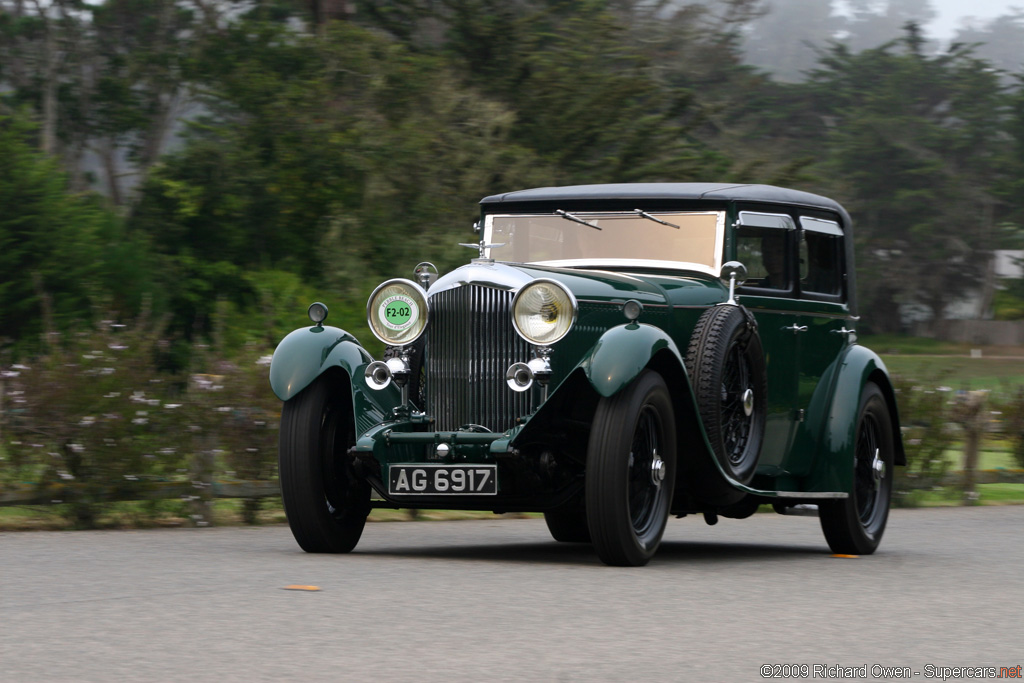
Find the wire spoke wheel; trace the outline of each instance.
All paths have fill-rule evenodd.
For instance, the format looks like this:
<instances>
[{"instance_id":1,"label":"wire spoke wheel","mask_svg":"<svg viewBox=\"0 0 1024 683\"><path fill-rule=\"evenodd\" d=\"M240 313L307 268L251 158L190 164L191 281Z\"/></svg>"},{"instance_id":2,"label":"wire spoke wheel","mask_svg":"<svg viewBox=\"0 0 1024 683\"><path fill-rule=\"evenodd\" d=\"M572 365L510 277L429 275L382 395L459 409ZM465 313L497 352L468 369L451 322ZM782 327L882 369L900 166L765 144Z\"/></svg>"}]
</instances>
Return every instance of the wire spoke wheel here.
<instances>
[{"instance_id":1,"label":"wire spoke wheel","mask_svg":"<svg viewBox=\"0 0 1024 683\"><path fill-rule=\"evenodd\" d=\"M760 340L742 307L726 305L709 308L699 319L691 338L686 357L686 366L697 401L699 412L715 456L722 468L731 479L746 484L753 478L759 455L766 421L767 393L764 358ZM718 488L728 492L727 485L723 482Z\"/></svg>"},{"instance_id":2,"label":"wire spoke wheel","mask_svg":"<svg viewBox=\"0 0 1024 683\"><path fill-rule=\"evenodd\" d=\"M610 565L635 566L646 564L657 550L666 526L674 490L676 462L676 437L673 406L665 381L656 372L644 371L633 383L614 396L601 399L594 417L589 443L585 486L587 522L593 544L601 560Z\"/></svg>"},{"instance_id":3,"label":"wire spoke wheel","mask_svg":"<svg viewBox=\"0 0 1024 683\"><path fill-rule=\"evenodd\" d=\"M634 437L630 454L629 481L629 502L630 516L634 531L639 536L645 535L656 521L658 507L658 497L664 493L662 482L658 477L664 473L664 464L659 453L659 442L660 426L656 412L647 404L642 410Z\"/></svg>"},{"instance_id":4,"label":"wire spoke wheel","mask_svg":"<svg viewBox=\"0 0 1024 683\"><path fill-rule=\"evenodd\" d=\"M890 507L892 488L892 472L895 449L895 439L891 420L884 396L878 386L869 382L863 389L856 429L851 490L848 499L827 502L819 505L819 516L824 535L833 552L845 554L872 554L877 548L884 532Z\"/></svg>"},{"instance_id":5,"label":"wire spoke wheel","mask_svg":"<svg viewBox=\"0 0 1024 683\"><path fill-rule=\"evenodd\" d=\"M874 415L868 412L862 419L857 441L854 478L855 482L854 489L858 516L864 527L870 527L880 508L879 504L880 489L883 479L879 478L878 468L880 455L879 446L879 432L880 428Z\"/></svg>"},{"instance_id":6,"label":"wire spoke wheel","mask_svg":"<svg viewBox=\"0 0 1024 683\"><path fill-rule=\"evenodd\" d=\"M747 446L754 427L755 417L750 406L753 391L751 367L739 340L735 340L730 347L723 372L722 399L723 444L730 463L737 468L742 468L744 459L748 454Z\"/></svg>"}]
</instances>

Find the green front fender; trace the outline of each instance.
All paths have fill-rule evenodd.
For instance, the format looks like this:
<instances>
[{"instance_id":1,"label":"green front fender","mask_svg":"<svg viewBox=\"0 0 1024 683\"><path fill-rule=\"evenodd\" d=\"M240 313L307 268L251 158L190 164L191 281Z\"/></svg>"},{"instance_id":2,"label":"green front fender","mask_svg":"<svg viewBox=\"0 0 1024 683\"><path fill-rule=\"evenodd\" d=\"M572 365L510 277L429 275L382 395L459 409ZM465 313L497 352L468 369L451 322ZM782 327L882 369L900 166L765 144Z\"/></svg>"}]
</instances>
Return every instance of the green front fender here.
<instances>
[{"instance_id":1,"label":"green front fender","mask_svg":"<svg viewBox=\"0 0 1024 683\"><path fill-rule=\"evenodd\" d=\"M601 397L610 397L631 383L658 353L666 350L671 353L682 368L683 358L673 340L661 329L645 324L631 323L611 328L605 332L580 364L593 388Z\"/></svg>"},{"instance_id":2,"label":"green front fender","mask_svg":"<svg viewBox=\"0 0 1024 683\"><path fill-rule=\"evenodd\" d=\"M674 342L663 330L649 325L632 323L609 329L594 346L580 365L590 384L600 396L607 398L626 387L646 368L654 369L663 376L673 397L680 445L686 444L689 466L680 476L692 478L692 484L698 489L703 488L709 477L725 482L738 492L769 496L775 496L774 492L758 490L733 480L724 470L714 454L701 418L682 355Z\"/></svg>"},{"instance_id":3,"label":"green front fender","mask_svg":"<svg viewBox=\"0 0 1024 683\"><path fill-rule=\"evenodd\" d=\"M287 401L305 388L317 377L332 367L341 367L354 380L357 371L372 361L372 357L362 348L354 337L341 329L332 327L299 328L285 337L276 348L270 365L270 383L275 394L283 401Z\"/></svg>"},{"instance_id":4,"label":"green front fender","mask_svg":"<svg viewBox=\"0 0 1024 683\"><path fill-rule=\"evenodd\" d=\"M819 424L820 431L819 450L805 489L811 491L842 491L849 492L853 490L853 460L856 442L860 403L865 385L870 381L877 384L885 398L891 419L895 444L894 462L898 465L906 465L906 457L901 437L899 420L894 391L886 366L879 356L861 345L851 345L835 365L834 389L822 423L809 419L808 423Z\"/></svg>"}]
</instances>

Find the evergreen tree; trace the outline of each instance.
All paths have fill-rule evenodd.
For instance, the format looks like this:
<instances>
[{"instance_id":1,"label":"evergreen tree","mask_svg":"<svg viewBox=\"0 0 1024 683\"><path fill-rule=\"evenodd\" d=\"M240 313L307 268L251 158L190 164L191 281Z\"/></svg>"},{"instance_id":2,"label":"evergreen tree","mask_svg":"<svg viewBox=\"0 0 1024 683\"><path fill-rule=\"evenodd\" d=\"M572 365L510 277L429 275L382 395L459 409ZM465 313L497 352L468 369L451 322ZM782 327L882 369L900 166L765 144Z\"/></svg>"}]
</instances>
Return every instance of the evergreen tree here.
<instances>
[{"instance_id":1,"label":"evergreen tree","mask_svg":"<svg viewBox=\"0 0 1024 683\"><path fill-rule=\"evenodd\" d=\"M69 192L67 178L54 159L38 151L39 130L22 115L0 116L0 224L0 346L16 342L32 345L44 329L44 320L65 329L90 318L94 307L125 312L136 310L145 287L143 257L137 245L124 239L119 218L105 208L99 196Z\"/></svg>"},{"instance_id":2,"label":"evergreen tree","mask_svg":"<svg viewBox=\"0 0 1024 683\"><path fill-rule=\"evenodd\" d=\"M829 156L820 168L854 215L857 228L861 292L869 322L878 331L895 331L900 325L899 304L921 304L929 311L935 333L941 334L947 306L978 282L994 240L994 200L990 189L996 178L996 162L1001 144L995 132L1001 127L1004 108L1002 89L992 67L962 48L934 57L922 53L919 33L911 25L901 41L855 54L844 45L834 45L810 83L827 125L824 137Z\"/></svg>"}]
</instances>

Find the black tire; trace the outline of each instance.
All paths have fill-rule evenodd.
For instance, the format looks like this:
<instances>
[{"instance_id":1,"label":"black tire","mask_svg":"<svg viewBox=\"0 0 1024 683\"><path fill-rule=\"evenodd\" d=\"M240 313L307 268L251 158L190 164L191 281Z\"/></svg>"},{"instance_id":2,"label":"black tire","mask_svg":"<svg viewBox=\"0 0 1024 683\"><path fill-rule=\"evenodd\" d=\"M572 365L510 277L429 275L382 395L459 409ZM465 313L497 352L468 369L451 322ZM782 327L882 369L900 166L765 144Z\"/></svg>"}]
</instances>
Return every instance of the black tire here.
<instances>
[{"instance_id":1,"label":"black tire","mask_svg":"<svg viewBox=\"0 0 1024 683\"><path fill-rule=\"evenodd\" d=\"M286 515L293 535L302 549L312 553L347 553L354 549L361 535L370 509L368 484L356 477L346 453L355 442L355 431L349 386L343 375L331 374L321 376L297 395L284 403L281 420L279 450L279 476Z\"/></svg>"},{"instance_id":2,"label":"black tire","mask_svg":"<svg viewBox=\"0 0 1024 683\"><path fill-rule=\"evenodd\" d=\"M854 460L853 489L847 499L824 502L819 505L819 516L822 529L831 550L837 554L865 555L874 553L880 542L886 526L892 495L895 442L891 418L882 391L873 383L867 383L863 389L858 416Z\"/></svg>"},{"instance_id":3,"label":"black tire","mask_svg":"<svg viewBox=\"0 0 1024 683\"><path fill-rule=\"evenodd\" d=\"M676 431L673 408L669 392L662 377L653 371L644 371L634 382L614 396L601 399L596 410L589 441L585 482L586 515L591 538L599 558L606 564L620 566L640 566L646 564L657 550L666 526L672 499L676 474Z\"/></svg>"},{"instance_id":4,"label":"black tire","mask_svg":"<svg viewBox=\"0 0 1024 683\"><path fill-rule=\"evenodd\" d=\"M724 471L733 479L742 484L748 484L754 476L764 434L767 405L767 387L764 357L760 338L744 310L737 306L724 305L711 308L702 314L692 334L685 361L696 398L700 415L715 456Z\"/></svg>"},{"instance_id":5,"label":"black tire","mask_svg":"<svg viewBox=\"0 0 1024 683\"><path fill-rule=\"evenodd\" d=\"M588 526L585 507L582 500L576 500L559 507L545 512L544 519L552 536L555 541L567 543L591 543L591 538Z\"/></svg>"}]
</instances>

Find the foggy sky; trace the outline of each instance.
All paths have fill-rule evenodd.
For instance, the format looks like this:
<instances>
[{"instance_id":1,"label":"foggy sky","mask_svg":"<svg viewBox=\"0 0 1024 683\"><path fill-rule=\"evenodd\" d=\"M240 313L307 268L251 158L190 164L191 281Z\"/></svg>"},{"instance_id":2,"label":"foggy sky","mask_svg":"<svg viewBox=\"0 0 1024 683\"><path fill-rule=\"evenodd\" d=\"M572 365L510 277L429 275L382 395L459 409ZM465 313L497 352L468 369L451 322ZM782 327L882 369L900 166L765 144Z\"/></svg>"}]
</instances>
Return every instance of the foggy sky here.
<instances>
[{"instance_id":1,"label":"foggy sky","mask_svg":"<svg viewBox=\"0 0 1024 683\"><path fill-rule=\"evenodd\" d=\"M1009 14L1013 5L1024 9L1024 0L930 0L939 14L939 18L926 26L928 33L937 38L950 38L962 24L962 17L975 17L983 22L1005 14Z\"/></svg>"}]
</instances>

